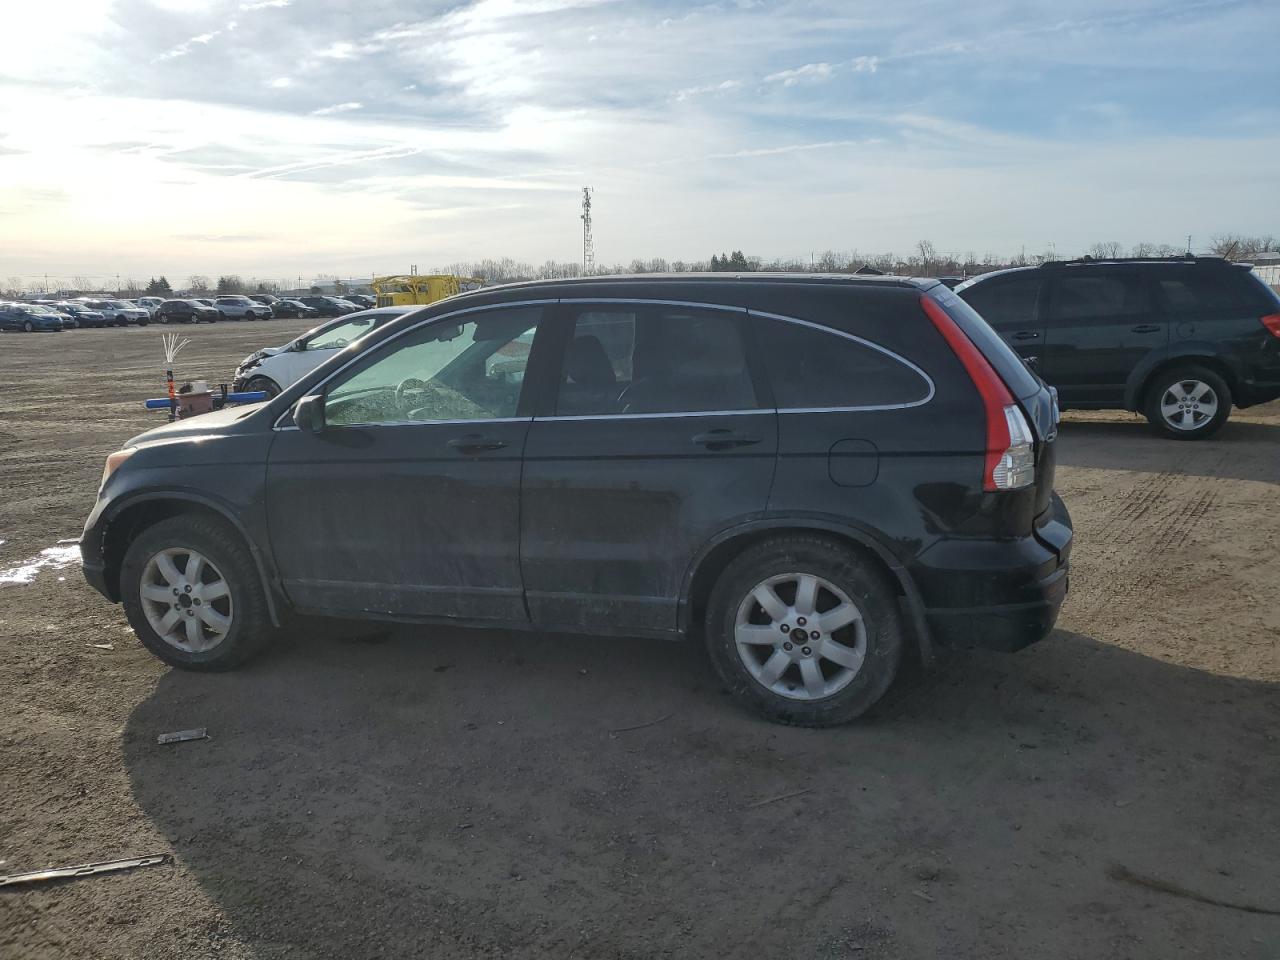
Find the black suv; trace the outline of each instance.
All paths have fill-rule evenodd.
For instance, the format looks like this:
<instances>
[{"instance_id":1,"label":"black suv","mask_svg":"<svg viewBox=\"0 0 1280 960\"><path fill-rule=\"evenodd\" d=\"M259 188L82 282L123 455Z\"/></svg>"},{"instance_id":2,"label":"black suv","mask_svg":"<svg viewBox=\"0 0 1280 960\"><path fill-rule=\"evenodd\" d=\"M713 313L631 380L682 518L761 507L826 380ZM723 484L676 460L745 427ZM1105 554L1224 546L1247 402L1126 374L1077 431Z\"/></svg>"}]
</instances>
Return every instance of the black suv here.
<instances>
[{"instance_id":1,"label":"black suv","mask_svg":"<svg viewBox=\"0 0 1280 960\"><path fill-rule=\"evenodd\" d=\"M888 278L682 276L525 283L467 293L390 321L255 409L228 409L148 431L111 456L81 543L86 578L125 610L138 636L161 660L190 669L227 669L254 652L291 613L652 637L702 636L726 687L759 713L784 722L821 726L857 717L885 693L908 646L928 661L932 643L1017 649L1046 636L1065 596L1072 531L1067 509L1053 491L1057 413L1050 392L963 301L937 281Z\"/></svg>"},{"instance_id":2,"label":"black suv","mask_svg":"<svg viewBox=\"0 0 1280 960\"><path fill-rule=\"evenodd\" d=\"M316 310L318 315L322 317L335 317L358 311L362 308L344 299L331 296L303 296L294 298L306 306Z\"/></svg>"},{"instance_id":3,"label":"black suv","mask_svg":"<svg viewBox=\"0 0 1280 960\"><path fill-rule=\"evenodd\" d=\"M153 316L154 320L161 323L186 322L190 323L207 322L217 322L221 316L220 312L215 308L194 300L172 299L161 303Z\"/></svg>"},{"instance_id":4,"label":"black suv","mask_svg":"<svg viewBox=\"0 0 1280 960\"><path fill-rule=\"evenodd\" d=\"M1189 257L1153 260L1077 260L987 273L955 288L1047 382L1058 388L1061 408L1115 408L1143 412L1159 434L1178 439L1201 439L1217 431L1228 418L1232 405L1242 408L1280 398L1280 298L1247 269L1218 258Z\"/></svg>"}]
</instances>

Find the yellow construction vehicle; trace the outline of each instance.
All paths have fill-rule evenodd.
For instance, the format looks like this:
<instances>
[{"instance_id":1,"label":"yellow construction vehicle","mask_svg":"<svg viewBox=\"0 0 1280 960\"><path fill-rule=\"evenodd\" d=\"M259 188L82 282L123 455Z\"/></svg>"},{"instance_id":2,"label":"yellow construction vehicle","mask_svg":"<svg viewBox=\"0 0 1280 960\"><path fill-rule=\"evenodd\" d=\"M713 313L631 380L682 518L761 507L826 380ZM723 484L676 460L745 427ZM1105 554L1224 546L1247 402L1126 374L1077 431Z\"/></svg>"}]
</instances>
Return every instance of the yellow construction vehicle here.
<instances>
[{"instance_id":1,"label":"yellow construction vehicle","mask_svg":"<svg viewBox=\"0 0 1280 960\"><path fill-rule=\"evenodd\" d=\"M379 276L370 281L376 296L377 306L410 305L429 304L483 286L485 281L480 278L467 278L448 275L418 275Z\"/></svg>"}]
</instances>

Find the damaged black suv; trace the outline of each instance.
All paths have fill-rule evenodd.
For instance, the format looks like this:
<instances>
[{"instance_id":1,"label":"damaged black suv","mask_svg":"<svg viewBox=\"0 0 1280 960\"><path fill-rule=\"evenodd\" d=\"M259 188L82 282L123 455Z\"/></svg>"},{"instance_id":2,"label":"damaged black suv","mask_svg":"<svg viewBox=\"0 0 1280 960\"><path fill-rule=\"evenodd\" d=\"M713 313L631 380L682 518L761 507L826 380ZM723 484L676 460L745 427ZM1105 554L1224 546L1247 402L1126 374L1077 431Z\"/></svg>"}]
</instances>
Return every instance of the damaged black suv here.
<instances>
[{"instance_id":1,"label":"damaged black suv","mask_svg":"<svg viewBox=\"0 0 1280 960\"><path fill-rule=\"evenodd\" d=\"M107 598L122 603L140 640L165 662L191 669L228 669L261 648L292 614L669 638L698 635L724 683L747 707L781 722L822 726L855 718L884 695L908 649L927 659L934 644L1020 648L1048 634L1067 589L1071 520L1053 488L1057 410L1051 393L967 305L937 281L896 278L683 275L516 284L464 294L392 321L262 405L213 413L148 431L111 455L82 542L85 576Z\"/></svg>"}]
</instances>

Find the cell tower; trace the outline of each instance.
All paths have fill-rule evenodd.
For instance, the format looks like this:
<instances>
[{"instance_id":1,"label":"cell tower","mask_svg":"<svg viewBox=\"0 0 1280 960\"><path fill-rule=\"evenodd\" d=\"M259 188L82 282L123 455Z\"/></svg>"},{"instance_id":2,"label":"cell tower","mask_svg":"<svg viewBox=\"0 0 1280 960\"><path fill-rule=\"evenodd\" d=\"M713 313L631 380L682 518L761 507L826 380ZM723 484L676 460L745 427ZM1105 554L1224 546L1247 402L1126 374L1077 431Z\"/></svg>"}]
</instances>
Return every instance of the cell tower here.
<instances>
[{"instance_id":1,"label":"cell tower","mask_svg":"<svg viewBox=\"0 0 1280 960\"><path fill-rule=\"evenodd\" d=\"M583 186L582 207L581 218L583 222L583 275L590 275L594 269L594 255L591 224L591 202L592 188Z\"/></svg>"}]
</instances>

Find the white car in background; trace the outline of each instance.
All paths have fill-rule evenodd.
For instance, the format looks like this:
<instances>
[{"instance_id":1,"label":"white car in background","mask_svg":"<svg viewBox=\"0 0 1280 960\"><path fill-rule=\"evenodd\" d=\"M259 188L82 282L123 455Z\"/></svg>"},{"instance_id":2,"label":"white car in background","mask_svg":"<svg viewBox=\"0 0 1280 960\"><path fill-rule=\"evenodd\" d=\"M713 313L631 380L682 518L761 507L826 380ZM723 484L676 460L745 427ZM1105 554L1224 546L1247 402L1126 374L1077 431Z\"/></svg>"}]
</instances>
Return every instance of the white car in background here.
<instances>
[{"instance_id":1,"label":"white car in background","mask_svg":"<svg viewBox=\"0 0 1280 960\"><path fill-rule=\"evenodd\" d=\"M271 399L342 349L396 317L422 309L419 304L378 308L333 318L282 346L265 348L247 356L236 369L232 388L237 391L265 391Z\"/></svg>"},{"instance_id":2,"label":"white car in background","mask_svg":"<svg viewBox=\"0 0 1280 960\"><path fill-rule=\"evenodd\" d=\"M137 297L134 303L146 310L154 318L156 311L165 298L150 296Z\"/></svg>"}]
</instances>

